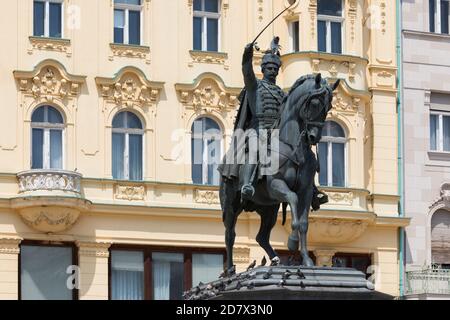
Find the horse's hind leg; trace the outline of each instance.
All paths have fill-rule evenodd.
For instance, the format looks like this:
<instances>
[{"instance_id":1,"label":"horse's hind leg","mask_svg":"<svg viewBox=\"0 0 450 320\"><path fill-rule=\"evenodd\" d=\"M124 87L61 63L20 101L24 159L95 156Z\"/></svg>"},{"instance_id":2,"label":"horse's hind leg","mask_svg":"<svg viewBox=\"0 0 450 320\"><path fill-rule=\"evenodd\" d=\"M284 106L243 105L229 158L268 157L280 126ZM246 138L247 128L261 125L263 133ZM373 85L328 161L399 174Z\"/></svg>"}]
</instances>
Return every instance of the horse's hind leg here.
<instances>
[{"instance_id":1,"label":"horse's hind leg","mask_svg":"<svg viewBox=\"0 0 450 320\"><path fill-rule=\"evenodd\" d=\"M269 257L271 261L276 263L280 261L276 253L270 244L269 240L271 232L277 220L277 216L279 208L279 205L276 206L267 207L263 208L259 208L257 211L261 218L261 224L260 229L257 235L256 240L261 247L265 250Z\"/></svg>"},{"instance_id":2,"label":"horse's hind leg","mask_svg":"<svg viewBox=\"0 0 450 320\"><path fill-rule=\"evenodd\" d=\"M309 209L311 205L312 197L312 192L313 192L312 188L308 188L310 189L305 190L302 197L300 197L299 214L300 212L299 223L299 228L301 243L301 247L300 251L302 259L302 265L310 267L314 266L314 264L308 253L307 242L307 233L309 224L308 220L309 216Z\"/></svg>"}]
</instances>

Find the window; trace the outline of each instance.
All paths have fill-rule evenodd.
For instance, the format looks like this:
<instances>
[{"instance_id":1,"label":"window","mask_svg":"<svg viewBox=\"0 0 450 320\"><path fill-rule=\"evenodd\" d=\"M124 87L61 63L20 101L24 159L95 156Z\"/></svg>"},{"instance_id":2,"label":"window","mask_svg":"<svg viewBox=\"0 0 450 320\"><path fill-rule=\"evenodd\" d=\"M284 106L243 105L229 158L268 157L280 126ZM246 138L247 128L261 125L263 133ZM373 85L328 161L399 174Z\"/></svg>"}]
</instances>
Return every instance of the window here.
<instances>
[{"instance_id":1,"label":"window","mask_svg":"<svg viewBox=\"0 0 450 320\"><path fill-rule=\"evenodd\" d=\"M205 117L196 120L192 126L192 141L191 145L192 159L192 179L194 184L215 185L219 185L219 173L217 169L221 159L221 143L222 135L218 124L214 120Z\"/></svg>"},{"instance_id":2,"label":"window","mask_svg":"<svg viewBox=\"0 0 450 320\"><path fill-rule=\"evenodd\" d=\"M143 135L144 133L142 123L136 115L130 112L121 112L115 116L113 120L112 139L112 162L113 178L116 179L140 181L143 177Z\"/></svg>"},{"instance_id":3,"label":"window","mask_svg":"<svg viewBox=\"0 0 450 320\"><path fill-rule=\"evenodd\" d=\"M70 271L69 267L76 264L74 260L74 247L70 246L33 245L21 245L20 254L20 295L22 300L71 300L76 298L76 290L67 285L68 278L73 274Z\"/></svg>"},{"instance_id":4,"label":"window","mask_svg":"<svg viewBox=\"0 0 450 320\"><path fill-rule=\"evenodd\" d=\"M323 129L323 137L321 141L318 145L318 150L320 165L319 182L321 186L345 187L346 183L345 180L346 172L345 174L346 164L346 140L344 131L340 125L332 121L327 121Z\"/></svg>"},{"instance_id":5,"label":"window","mask_svg":"<svg viewBox=\"0 0 450 320\"><path fill-rule=\"evenodd\" d=\"M63 34L62 32L63 20L63 7L62 0L35 0L33 8L34 14L34 18L33 22L34 30L33 32L34 36L47 37L62 38Z\"/></svg>"},{"instance_id":6,"label":"window","mask_svg":"<svg viewBox=\"0 0 450 320\"><path fill-rule=\"evenodd\" d=\"M141 0L114 0L114 43L137 45L141 45L141 11L142 7L141 4Z\"/></svg>"},{"instance_id":7,"label":"window","mask_svg":"<svg viewBox=\"0 0 450 320\"><path fill-rule=\"evenodd\" d=\"M143 299L166 300L181 300L183 292L197 285L201 282L206 283L217 279L223 270L225 252L202 249L189 249L175 250L159 248L141 248L124 250L119 247L111 249L110 267L111 271L110 296L114 300L139 300Z\"/></svg>"},{"instance_id":8,"label":"window","mask_svg":"<svg viewBox=\"0 0 450 320\"><path fill-rule=\"evenodd\" d=\"M289 27L290 28L291 48L292 52L296 52L300 51L299 40L300 42L299 36L300 38L299 27L299 22L298 20L296 21L290 22Z\"/></svg>"},{"instance_id":9,"label":"window","mask_svg":"<svg viewBox=\"0 0 450 320\"><path fill-rule=\"evenodd\" d=\"M322 52L326 52L340 54L342 53L342 33L344 17L343 16L343 7L342 0L318 0L318 50Z\"/></svg>"},{"instance_id":10,"label":"window","mask_svg":"<svg viewBox=\"0 0 450 320\"><path fill-rule=\"evenodd\" d=\"M353 268L366 274L367 279L374 270L370 270L370 266L372 265L371 258L370 254L363 254L341 253L336 253L332 260L333 267L342 268Z\"/></svg>"},{"instance_id":11,"label":"window","mask_svg":"<svg viewBox=\"0 0 450 320\"><path fill-rule=\"evenodd\" d=\"M64 122L60 113L54 108L50 106L41 106L33 112L31 125L32 131L31 169L63 169L63 138Z\"/></svg>"},{"instance_id":12,"label":"window","mask_svg":"<svg viewBox=\"0 0 450 320\"><path fill-rule=\"evenodd\" d=\"M219 51L219 29L220 9L219 0L194 0L194 8L193 31L193 46L194 50L211 51Z\"/></svg>"},{"instance_id":13,"label":"window","mask_svg":"<svg viewBox=\"0 0 450 320\"><path fill-rule=\"evenodd\" d=\"M434 213L431 219L431 250L432 262L433 264L445 269L449 269L450 263L450 215L449 211L441 209Z\"/></svg>"},{"instance_id":14,"label":"window","mask_svg":"<svg viewBox=\"0 0 450 320\"><path fill-rule=\"evenodd\" d=\"M431 93L430 102L430 151L450 152L450 94L436 93Z\"/></svg>"},{"instance_id":15,"label":"window","mask_svg":"<svg viewBox=\"0 0 450 320\"><path fill-rule=\"evenodd\" d=\"M449 34L449 17L450 13L449 6L449 0L429 0L429 12L430 32L434 32L438 33Z\"/></svg>"}]
</instances>

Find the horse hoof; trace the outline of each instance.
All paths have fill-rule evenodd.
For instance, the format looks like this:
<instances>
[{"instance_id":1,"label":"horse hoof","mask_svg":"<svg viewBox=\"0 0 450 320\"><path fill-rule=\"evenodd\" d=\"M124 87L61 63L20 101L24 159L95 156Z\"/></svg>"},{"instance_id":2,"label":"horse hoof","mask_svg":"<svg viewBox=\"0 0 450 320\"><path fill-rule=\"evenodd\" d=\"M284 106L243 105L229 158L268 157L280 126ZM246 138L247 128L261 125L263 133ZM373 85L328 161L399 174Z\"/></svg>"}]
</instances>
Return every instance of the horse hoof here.
<instances>
[{"instance_id":1,"label":"horse hoof","mask_svg":"<svg viewBox=\"0 0 450 320\"><path fill-rule=\"evenodd\" d=\"M296 252L298 250L299 246L299 241L298 237L291 235L290 235L288 239L288 247L289 251L294 252Z\"/></svg>"},{"instance_id":2,"label":"horse hoof","mask_svg":"<svg viewBox=\"0 0 450 320\"><path fill-rule=\"evenodd\" d=\"M308 257L310 256L303 256L302 266L310 267L314 267L315 266L311 258Z\"/></svg>"},{"instance_id":3,"label":"horse hoof","mask_svg":"<svg viewBox=\"0 0 450 320\"><path fill-rule=\"evenodd\" d=\"M272 259L271 260L271 265L269 266L276 266L280 265L281 261L279 257L277 256Z\"/></svg>"}]
</instances>

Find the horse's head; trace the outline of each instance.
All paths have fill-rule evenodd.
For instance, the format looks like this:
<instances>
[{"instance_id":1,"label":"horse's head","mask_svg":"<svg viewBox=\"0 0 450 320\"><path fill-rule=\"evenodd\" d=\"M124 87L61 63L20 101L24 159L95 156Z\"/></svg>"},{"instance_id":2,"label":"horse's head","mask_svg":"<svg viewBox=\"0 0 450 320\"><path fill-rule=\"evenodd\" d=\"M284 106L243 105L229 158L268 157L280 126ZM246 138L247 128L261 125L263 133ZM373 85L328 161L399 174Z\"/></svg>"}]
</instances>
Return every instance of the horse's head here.
<instances>
[{"instance_id":1,"label":"horse's head","mask_svg":"<svg viewBox=\"0 0 450 320\"><path fill-rule=\"evenodd\" d=\"M338 86L340 81L338 79L331 87L326 80L322 78L320 73L316 75L308 75L301 78L294 85L291 90L290 95L295 106L295 111L298 115L298 119L301 124L302 132L302 138L310 145L315 145L320 142L322 135L322 129L325 123L327 115L332 107L333 92Z\"/></svg>"}]
</instances>

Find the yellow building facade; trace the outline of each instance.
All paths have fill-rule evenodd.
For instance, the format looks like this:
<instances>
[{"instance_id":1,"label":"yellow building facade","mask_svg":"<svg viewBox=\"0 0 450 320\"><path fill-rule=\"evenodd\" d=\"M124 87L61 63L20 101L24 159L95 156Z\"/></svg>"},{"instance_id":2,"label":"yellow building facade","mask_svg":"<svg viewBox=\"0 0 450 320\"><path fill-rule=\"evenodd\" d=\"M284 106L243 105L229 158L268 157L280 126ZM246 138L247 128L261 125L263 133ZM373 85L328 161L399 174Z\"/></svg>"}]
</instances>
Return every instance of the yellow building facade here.
<instances>
[{"instance_id":1,"label":"yellow building facade","mask_svg":"<svg viewBox=\"0 0 450 320\"><path fill-rule=\"evenodd\" d=\"M178 291L188 289L207 272L217 271L224 253L224 232L217 188L209 178L212 173L203 165L198 174L192 166L193 124L200 119L212 119L222 134L221 147L223 152L228 147L243 85L241 66L243 49L275 15L289 5L285 0L224 0L216 1L178 0L93 1L79 0L44 1L21 0L6 2L0 15L5 32L1 32L0 71L0 173L0 299L52 298L44 293L50 285L35 280L52 278L44 275L46 263L60 257L76 267L74 273L80 275L77 289L69 298L89 299L128 298L178 298L169 292L178 280ZM364 266L379 291L399 295L399 248L398 229L409 223L398 215L396 81L395 2L384 0L342 0L338 18L323 7L323 0L299 0L264 33L258 43L264 50L275 34L281 38L283 64L277 84L286 91L301 75L319 72L331 82L341 79L328 120L342 128L343 136L329 140L331 156L324 159L332 172L333 141L342 143L340 183L335 184L333 173L323 177L322 189L329 195L330 202L319 211L310 214L309 245L317 265ZM260 222L256 213L243 213L238 220L235 256L238 272L254 260L260 261L265 254L255 240ZM118 294L117 269L138 272L139 295ZM290 222L282 227L280 218L272 233L272 245L283 254L290 231ZM259 76L262 53L256 53L254 70ZM68 248L67 252L42 251L38 248ZM341 35L338 44L326 34ZM170 265L170 275L158 270Z\"/></svg>"}]
</instances>

